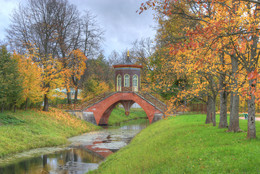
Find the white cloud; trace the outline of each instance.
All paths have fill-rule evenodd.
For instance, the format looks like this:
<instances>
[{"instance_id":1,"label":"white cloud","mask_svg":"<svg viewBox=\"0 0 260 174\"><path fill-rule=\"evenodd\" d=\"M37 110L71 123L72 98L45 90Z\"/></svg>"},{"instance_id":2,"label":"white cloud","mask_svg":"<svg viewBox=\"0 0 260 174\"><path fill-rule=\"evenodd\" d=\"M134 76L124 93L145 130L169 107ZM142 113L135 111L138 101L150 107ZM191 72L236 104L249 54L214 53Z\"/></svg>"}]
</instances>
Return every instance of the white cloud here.
<instances>
[{"instance_id":1,"label":"white cloud","mask_svg":"<svg viewBox=\"0 0 260 174\"><path fill-rule=\"evenodd\" d=\"M0 0L0 38L1 40L5 38L5 28L7 28L10 22L10 15L14 9L15 8L18 6L20 1L18 0Z\"/></svg>"},{"instance_id":2,"label":"white cloud","mask_svg":"<svg viewBox=\"0 0 260 174\"><path fill-rule=\"evenodd\" d=\"M144 37L152 37L156 34L153 28L154 24L153 17L151 11L145 12L140 15L136 11L140 6L141 0L69 0L69 2L76 5L80 11L88 10L97 16L97 21L105 31L105 40L103 46L105 51L105 55L108 56L112 50L120 51L131 47L131 43L137 39ZM4 39L5 35L4 29L9 26L10 20L10 15L13 9L18 7L20 1L25 3L25 0L0 0L0 39Z\"/></svg>"}]
</instances>

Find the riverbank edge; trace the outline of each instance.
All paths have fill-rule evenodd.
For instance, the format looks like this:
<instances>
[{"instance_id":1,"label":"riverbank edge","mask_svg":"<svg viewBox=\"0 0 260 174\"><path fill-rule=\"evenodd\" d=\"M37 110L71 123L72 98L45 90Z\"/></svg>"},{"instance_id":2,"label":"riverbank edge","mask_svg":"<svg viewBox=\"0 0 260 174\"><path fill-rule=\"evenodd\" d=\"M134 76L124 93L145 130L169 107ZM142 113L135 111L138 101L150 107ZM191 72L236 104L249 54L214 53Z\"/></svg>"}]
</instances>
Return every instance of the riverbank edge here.
<instances>
[{"instance_id":1,"label":"riverbank edge","mask_svg":"<svg viewBox=\"0 0 260 174\"><path fill-rule=\"evenodd\" d=\"M15 154L34 149L48 147L54 147L65 146L69 145L68 138L89 132L101 129L101 127L92 124L79 119L72 115L61 110L55 108L51 108L49 112L45 112L37 110L19 111L15 113L9 111L0 113L0 117L8 115L9 116L21 121L21 123L17 124L1 124L0 129L0 158L6 158Z\"/></svg>"},{"instance_id":2,"label":"riverbank edge","mask_svg":"<svg viewBox=\"0 0 260 174\"><path fill-rule=\"evenodd\" d=\"M26 123L25 124L12 125L14 124L6 125L0 125L0 158L9 158L23 152L32 150L36 149L52 147L57 148L61 147L64 148L70 145L68 138L79 135L83 133L87 133L101 129L102 127L83 121L77 118L73 115L59 109L51 108L49 112L45 112L37 110L19 111L15 113L8 111L0 114L0 118L3 115L7 115L19 120ZM57 121L57 128L64 126L63 122L67 120L62 116L66 116L72 119L71 121L80 123L82 125L86 125L90 128L86 130L84 128L79 130L75 133L71 134L70 132L65 131L61 138L65 138L66 141L59 143L43 145L41 144L35 145L31 144L33 140L29 142L34 148L24 148L17 150L13 150L8 153L3 153L1 150L1 139L8 138L1 133L3 128L9 128L13 127L15 131L15 127L25 126L32 119L28 114L33 116L36 119L41 119L40 123L43 121ZM125 116L124 109L122 108L115 108L111 114L109 119L112 120L112 124L109 124L109 126L115 125L121 122L122 123L138 119L147 118L144 111L141 109L131 109L131 112L129 116ZM92 153L100 158L104 159L104 157L92 151L87 149L88 152ZM14 146L17 141L13 142L8 142ZM42 114L47 117L42 121ZM58 115L57 117L53 117L53 113ZM14 133L16 134L22 129L19 129ZM4 163L2 166L9 165L6 163ZM27 131L35 131L30 129ZM32 156L37 156L37 153ZM19 159L20 162L23 159ZM45 132L40 132L43 134ZM22 135L25 136L27 135ZM11 138L13 137L8 137Z\"/></svg>"},{"instance_id":3,"label":"riverbank edge","mask_svg":"<svg viewBox=\"0 0 260 174\"><path fill-rule=\"evenodd\" d=\"M122 174L127 173L217 173L221 171L221 173L257 173L260 169L258 165L260 162L260 139L250 140L246 139L247 121L245 120L240 120L240 128L244 131L240 133L225 132L228 129L219 129L208 124L204 124L206 115L182 115L175 117L171 117L166 120L162 120L152 124L148 127L140 132L136 137L132 139L131 143L110 156L103 162L101 164L98 169L90 172L90 174L105 173L118 173ZM260 130L260 123L256 122L256 127L258 133Z\"/></svg>"}]
</instances>

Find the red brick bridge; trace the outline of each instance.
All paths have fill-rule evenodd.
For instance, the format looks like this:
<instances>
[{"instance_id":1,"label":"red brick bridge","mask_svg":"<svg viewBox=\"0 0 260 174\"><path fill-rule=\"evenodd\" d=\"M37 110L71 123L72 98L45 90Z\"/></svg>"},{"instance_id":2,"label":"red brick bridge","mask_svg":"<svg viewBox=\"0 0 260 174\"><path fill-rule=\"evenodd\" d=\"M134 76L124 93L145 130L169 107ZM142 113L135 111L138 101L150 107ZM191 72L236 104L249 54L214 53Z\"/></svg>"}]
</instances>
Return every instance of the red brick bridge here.
<instances>
[{"instance_id":1,"label":"red brick bridge","mask_svg":"<svg viewBox=\"0 0 260 174\"><path fill-rule=\"evenodd\" d=\"M94 123L98 125L107 124L110 115L112 111L119 103L122 104L125 110L125 114L129 116L130 107L135 103L139 104L145 112L150 122L151 123L160 119L164 116L167 106L149 93L140 92L141 88L141 73L142 65L133 64L130 60L129 52L128 51L126 62L122 64L114 65L115 73L115 92L102 94L87 102L82 105L78 106L74 105L73 113L79 117L87 121ZM75 112L78 110L79 112ZM83 113L80 115L79 113Z\"/></svg>"},{"instance_id":2,"label":"red brick bridge","mask_svg":"<svg viewBox=\"0 0 260 174\"><path fill-rule=\"evenodd\" d=\"M128 115L131 107L136 102L145 112L148 118L150 123L151 123L160 119L163 117L167 107L164 103L159 100L152 95L148 93L144 93L128 91L129 92L123 91L125 92L119 92L105 93L87 102L82 105L76 106L75 104L74 108L71 108L69 112L73 112L76 115L87 121L94 123L98 125L103 125L107 124L110 115L112 111L119 103L122 104L125 110L125 114ZM80 111L82 115L77 115Z\"/></svg>"}]
</instances>

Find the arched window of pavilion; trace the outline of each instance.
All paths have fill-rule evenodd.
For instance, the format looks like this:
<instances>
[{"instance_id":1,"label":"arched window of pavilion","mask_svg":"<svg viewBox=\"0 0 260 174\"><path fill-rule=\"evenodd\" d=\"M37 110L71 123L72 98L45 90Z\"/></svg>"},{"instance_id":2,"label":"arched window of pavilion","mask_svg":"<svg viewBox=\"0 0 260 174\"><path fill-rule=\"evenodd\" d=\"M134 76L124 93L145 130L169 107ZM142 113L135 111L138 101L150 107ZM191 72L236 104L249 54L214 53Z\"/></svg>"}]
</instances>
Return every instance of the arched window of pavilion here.
<instances>
[{"instance_id":1,"label":"arched window of pavilion","mask_svg":"<svg viewBox=\"0 0 260 174\"><path fill-rule=\"evenodd\" d=\"M121 75L118 75L117 78L117 91L121 91L122 82L122 78Z\"/></svg>"},{"instance_id":2,"label":"arched window of pavilion","mask_svg":"<svg viewBox=\"0 0 260 174\"><path fill-rule=\"evenodd\" d=\"M133 87L133 91L137 92L138 90L138 76L135 74L133 77L132 81Z\"/></svg>"},{"instance_id":3,"label":"arched window of pavilion","mask_svg":"<svg viewBox=\"0 0 260 174\"><path fill-rule=\"evenodd\" d=\"M130 75L126 74L124 76L124 87L130 87Z\"/></svg>"}]
</instances>

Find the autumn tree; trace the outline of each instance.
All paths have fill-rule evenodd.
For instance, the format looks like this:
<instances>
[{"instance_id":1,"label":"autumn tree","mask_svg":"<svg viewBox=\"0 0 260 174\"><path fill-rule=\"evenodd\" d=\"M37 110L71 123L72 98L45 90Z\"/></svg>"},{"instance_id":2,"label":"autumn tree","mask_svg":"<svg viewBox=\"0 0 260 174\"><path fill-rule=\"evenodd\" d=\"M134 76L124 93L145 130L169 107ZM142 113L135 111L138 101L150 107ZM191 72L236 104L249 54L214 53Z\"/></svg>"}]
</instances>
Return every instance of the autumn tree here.
<instances>
[{"instance_id":1,"label":"autumn tree","mask_svg":"<svg viewBox=\"0 0 260 174\"><path fill-rule=\"evenodd\" d=\"M96 55L99 50L102 39L103 32L99 26L98 26L94 16L89 11L85 11L82 16L77 9L75 5L69 4L68 1L60 2L59 8L60 8L57 14L57 26L56 28L57 32L57 36L56 38L58 47L57 49L59 58L62 63L64 69L70 69L70 66L75 63L71 57L72 52L78 52L78 50L81 50L85 56L92 57ZM73 85L72 86L66 85L68 103L71 104L71 95L70 88L74 88L76 83L78 83L77 80L73 80ZM77 94L78 88L75 88L76 93L75 98L77 101ZM70 64L69 60L72 60Z\"/></svg>"},{"instance_id":2,"label":"autumn tree","mask_svg":"<svg viewBox=\"0 0 260 174\"><path fill-rule=\"evenodd\" d=\"M214 18L207 19L208 23L205 27L205 22L202 30L204 37L209 41L214 44L214 49L217 54L220 50L223 50L219 43L221 42L229 45L230 51L224 53L228 54L231 59L233 81L232 100L233 104L231 112L231 122L229 128L230 131L239 131L238 106L239 108L239 98L237 77L238 77L239 64L248 72L252 73L257 70L258 60L257 48L258 44L258 32L257 27L259 23L257 7L258 5L249 2L227 1L223 4L222 2L216 1L216 2L209 4L213 7L211 12L214 14ZM248 123L248 138L255 138L255 93L254 95L255 88L255 84L252 83L257 80L256 78L250 79L250 75L248 75L249 81L249 85L248 92L249 90L248 107L249 120ZM214 32L205 32L210 30ZM232 111L235 109L234 113Z\"/></svg>"},{"instance_id":3,"label":"autumn tree","mask_svg":"<svg viewBox=\"0 0 260 174\"><path fill-rule=\"evenodd\" d=\"M20 55L16 53L14 53L13 57L18 63L18 69L19 73L22 78L22 82L21 84L22 88L21 97L20 103L25 103L25 110L27 110L28 105L29 101L31 103L36 103L42 101L43 92L42 89L42 75L41 77L42 69L38 67L36 63L32 61L33 55L28 54L26 55Z\"/></svg>"},{"instance_id":4,"label":"autumn tree","mask_svg":"<svg viewBox=\"0 0 260 174\"><path fill-rule=\"evenodd\" d=\"M67 59L72 51L79 49L83 51L84 55L90 56L94 54L99 48L103 32L96 24L95 18L87 12L82 15L76 8L75 6L71 4L66 0L27 0L24 5L20 4L18 9L14 11L11 17L11 24L7 30L8 34L7 38L11 45L11 47L19 53L24 54L28 50L36 50L38 55L33 58L33 61L38 62L45 72L50 72L48 68L49 66L67 69ZM48 111L48 95L44 94L44 105L43 110ZM52 85L45 82L43 84L44 88L49 90ZM58 64L58 61L62 63L58 66L53 66L54 64ZM56 70L58 73L60 70ZM46 76L42 78L46 78Z\"/></svg>"},{"instance_id":5,"label":"autumn tree","mask_svg":"<svg viewBox=\"0 0 260 174\"><path fill-rule=\"evenodd\" d=\"M69 55L68 59L66 59L67 69L66 68L64 74L65 80L64 80L66 88L66 89L70 89L70 87L73 87L75 90L75 96L74 101L76 104L78 95L79 82L86 69L86 64L87 58L83 53L83 52L78 49L77 50L73 50Z\"/></svg>"},{"instance_id":6,"label":"autumn tree","mask_svg":"<svg viewBox=\"0 0 260 174\"><path fill-rule=\"evenodd\" d=\"M60 1L57 6L59 8L56 14L55 20L56 22L55 30L56 34L55 38L57 42L57 55L59 59L62 64L64 71L64 75L68 77L65 80L65 85L67 92L67 99L69 104L71 104L71 94L70 90L71 86L72 83L70 83L71 79L71 73L69 65L69 55L75 48L78 45L79 41L79 33L78 31L80 28L78 20L79 12L74 5L68 3L68 1Z\"/></svg>"},{"instance_id":7,"label":"autumn tree","mask_svg":"<svg viewBox=\"0 0 260 174\"><path fill-rule=\"evenodd\" d=\"M244 70L247 71L246 75L248 79L248 88L246 89L248 96L248 112L249 116L248 125L248 138L255 138L255 99L257 93L256 89L257 81L257 71L259 55L259 48L258 50L259 42L259 31L258 27L259 23L259 13L258 9L259 3L258 1L194 1L190 0L185 2L193 7L191 10L195 15L192 16L185 12L180 10L178 13L191 19L199 21L199 25L196 26L196 29L188 29L190 32L188 45L194 47L194 44L198 44L197 37L204 38L204 42L200 42L204 49L206 45L210 51L214 51L214 53L210 60L215 61L219 54L223 52L228 55L226 60L231 60L231 64L233 68L231 75L233 78L231 85L233 94L231 114L232 122L229 128L233 131L239 130L238 121L238 110L239 98L238 98L240 89L239 89L236 81L240 64ZM172 15L171 6L168 5L174 2L172 1L165 1L162 6L166 15L168 16ZM144 4L142 4L141 11L145 9L146 6L154 6L155 1L148 1ZM201 60L205 60L203 57Z\"/></svg>"},{"instance_id":8,"label":"autumn tree","mask_svg":"<svg viewBox=\"0 0 260 174\"><path fill-rule=\"evenodd\" d=\"M215 103L218 91L217 85L218 81L217 80L216 69L212 70L212 62L205 61L199 58L201 56L208 58L206 54L210 55L207 52L208 47L200 50L198 44L192 44L191 39L188 32L193 29L199 24L198 19L195 14L196 8L194 10L190 10L194 8L190 3L184 1L180 1L169 3L167 8L170 9L166 13L165 8L165 4L167 7L167 3L159 1L161 2L158 2L159 6L155 7L156 11L159 13L158 18L159 27L157 35L157 46L169 52L168 57L162 57L166 60L160 60L164 64L162 68L166 75L161 77L163 84L169 77L172 79L176 79L178 83L181 81L175 78L178 77L185 77L184 82L188 79L192 81L190 88L193 94L189 93L182 83L182 88L175 88L179 86L175 86L174 88L169 88L170 86L174 86L170 84L170 79L167 85L170 90L174 89L181 93L179 100L185 99L186 101L195 98L207 103L208 108L208 112L207 116L206 123L211 123L211 116L213 119L213 123L215 126ZM193 76L194 72L198 74L199 77ZM199 42L203 41L201 37L198 37ZM189 76L196 79L194 82L192 78L186 78ZM201 64L204 64L203 68L200 68ZM205 81L209 84L207 85L202 81ZM204 83L204 85L199 85L199 83ZM206 90L205 90L199 86L203 86ZM187 96L183 95L186 91ZM195 89L191 87L194 85ZM174 53L175 55L171 54ZM197 90L200 89L201 91Z\"/></svg>"},{"instance_id":9,"label":"autumn tree","mask_svg":"<svg viewBox=\"0 0 260 174\"><path fill-rule=\"evenodd\" d=\"M59 9L58 6L58 2L53 0L28 0L26 5L24 7L20 4L19 8L14 11L12 15L12 21L10 26L8 30L8 38L13 47L20 53L26 53L27 50L36 50L38 55L33 58L34 62L39 62L39 66L43 67L43 80L44 78L43 87L45 89L44 100L44 105L43 110L48 112L48 97L47 93L49 93L51 85L47 79L51 79L51 74L47 74L45 73L52 71L48 68L52 68L52 62L54 61L55 55L56 39L55 41L56 34L55 30L56 24L56 15Z\"/></svg>"},{"instance_id":10,"label":"autumn tree","mask_svg":"<svg viewBox=\"0 0 260 174\"><path fill-rule=\"evenodd\" d=\"M101 48L101 44L103 40L103 36L104 32L98 24L95 16L89 11L84 11L84 13L77 19L78 21L76 31L78 32L75 32L75 29L73 29L74 33L76 33L76 38L72 40L73 42L72 44L68 44L74 49L70 51L69 54L70 56L70 53L77 50L81 50L86 57L93 59L97 58L97 54L98 56ZM76 93L75 94L74 102L78 101L77 100L78 88L80 85L80 81L81 83L79 76L77 78L73 80L73 84L72 87L78 86L75 89ZM85 68L84 70L85 70L84 74L82 74L84 77L85 72L89 70ZM68 103L71 103L69 99L68 97Z\"/></svg>"}]
</instances>

